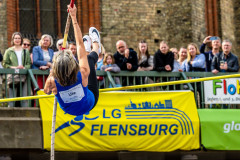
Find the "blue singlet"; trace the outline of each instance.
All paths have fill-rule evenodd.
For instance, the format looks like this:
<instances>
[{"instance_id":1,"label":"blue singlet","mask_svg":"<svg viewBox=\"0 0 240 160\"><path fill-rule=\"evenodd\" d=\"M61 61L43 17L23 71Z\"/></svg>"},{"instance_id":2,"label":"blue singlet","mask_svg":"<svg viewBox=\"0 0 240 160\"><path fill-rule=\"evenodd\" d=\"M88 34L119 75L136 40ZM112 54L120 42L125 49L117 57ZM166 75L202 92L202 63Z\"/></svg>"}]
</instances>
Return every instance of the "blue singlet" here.
<instances>
[{"instance_id":1,"label":"blue singlet","mask_svg":"<svg viewBox=\"0 0 240 160\"><path fill-rule=\"evenodd\" d=\"M60 104L61 109L66 113L70 114L71 115L76 115L76 116L84 114L90 111L93 107L95 102L95 98L93 93L87 88L89 87L83 87L82 84L82 79L81 74L82 73L78 72L77 77L77 81L75 84L68 86L66 86L64 87L59 84L55 78L55 81L57 89L57 94L55 95L59 104Z\"/></svg>"}]
</instances>

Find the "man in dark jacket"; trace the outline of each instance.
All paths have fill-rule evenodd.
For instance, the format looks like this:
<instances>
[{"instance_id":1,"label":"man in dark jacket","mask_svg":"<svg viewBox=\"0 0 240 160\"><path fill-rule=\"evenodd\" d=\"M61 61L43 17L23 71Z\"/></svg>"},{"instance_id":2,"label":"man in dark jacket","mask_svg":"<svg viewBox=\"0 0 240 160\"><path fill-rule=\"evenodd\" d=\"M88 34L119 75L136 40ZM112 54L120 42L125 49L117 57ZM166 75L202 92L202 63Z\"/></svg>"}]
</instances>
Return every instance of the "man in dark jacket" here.
<instances>
[{"instance_id":1,"label":"man in dark jacket","mask_svg":"<svg viewBox=\"0 0 240 160\"><path fill-rule=\"evenodd\" d=\"M222 48L223 52L221 52L215 55L213 59L211 69L212 69L212 73L217 74L219 72L238 72L239 68L238 57L232 53L231 54L232 43L228 40L224 40L222 43Z\"/></svg>"},{"instance_id":2,"label":"man in dark jacket","mask_svg":"<svg viewBox=\"0 0 240 160\"><path fill-rule=\"evenodd\" d=\"M130 48L128 49L126 44L127 43L122 40L118 40L116 44L117 51L114 55L115 62L119 67L122 71L136 71L138 68L138 61L137 54L134 50ZM126 78L123 78L123 82L122 86L127 85L126 82ZM131 78L130 81L130 85L131 85L133 80Z\"/></svg>"},{"instance_id":3,"label":"man in dark jacket","mask_svg":"<svg viewBox=\"0 0 240 160\"><path fill-rule=\"evenodd\" d=\"M206 65L206 72L211 72L212 58L213 60L214 55L215 55L220 52L221 43L221 39L219 37L215 37L209 36L205 38L202 45L200 47L200 53L204 54L205 55ZM211 43L212 47L212 50L205 52L205 48L207 44L207 43ZM211 40L209 39L214 38Z\"/></svg>"},{"instance_id":4,"label":"man in dark jacket","mask_svg":"<svg viewBox=\"0 0 240 160\"><path fill-rule=\"evenodd\" d=\"M171 52L169 52L169 48L166 42L165 41L161 41L163 42L160 42L160 49L155 53L154 58L154 70L157 71L164 71L171 72L173 69L174 58L174 54Z\"/></svg>"},{"instance_id":5,"label":"man in dark jacket","mask_svg":"<svg viewBox=\"0 0 240 160\"><path fill-rule=\"evenodd\" d=\"M120 40L116 43L117 52L114 55L115 62L119 67L120 69L124 71L124 70L131 71L136 71L138 68L138 63L137 54L134 50L130 48L128 50L126 43L124 41Z\"/></svg>"}]
</instances>

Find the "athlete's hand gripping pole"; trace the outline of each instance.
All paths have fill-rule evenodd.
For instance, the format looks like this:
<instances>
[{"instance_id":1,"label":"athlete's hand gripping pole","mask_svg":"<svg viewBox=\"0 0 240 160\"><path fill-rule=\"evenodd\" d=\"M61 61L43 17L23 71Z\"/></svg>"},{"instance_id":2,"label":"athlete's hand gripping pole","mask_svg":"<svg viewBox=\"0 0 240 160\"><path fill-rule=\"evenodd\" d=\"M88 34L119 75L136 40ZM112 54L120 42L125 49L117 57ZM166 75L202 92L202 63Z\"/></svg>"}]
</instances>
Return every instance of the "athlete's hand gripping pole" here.
<instances>
[{"instance_id":1,"label":"athlete's hand gripping pole","mask_svg":"<svg viewBox=\"0 0 240 160\"><path fill-rule=\"evenodd\" d=\"M69 14L68 12L68 14L65 28L64 37L63 43L62 50L66 49L66 44L68 36L70 26L71 22L71 16ZM76 0L71 0L70 6L71 6L72 9L74 5L74 1Z\"/></svg>"}]
</instances>

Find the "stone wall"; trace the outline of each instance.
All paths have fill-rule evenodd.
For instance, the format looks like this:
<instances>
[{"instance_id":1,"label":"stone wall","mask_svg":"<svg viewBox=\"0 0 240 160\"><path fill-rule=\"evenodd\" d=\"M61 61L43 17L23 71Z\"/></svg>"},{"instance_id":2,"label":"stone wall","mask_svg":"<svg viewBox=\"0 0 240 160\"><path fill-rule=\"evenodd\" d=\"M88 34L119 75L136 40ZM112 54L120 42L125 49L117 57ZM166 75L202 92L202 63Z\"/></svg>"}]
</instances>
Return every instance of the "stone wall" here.
<instances>
[{"instance_id":1,"label":"stone wall","mask_svg":"<svg viewBox=\"0 0 240 160\"><path fill-rule=\"evenodd\" d=\"M200 46L202 43L204 39L207 35L206 28L205 11L205 1L201 0L201 1L192 0L191 2L192 12L191 10L192 20L191 18L192 24L192 41Z\"/></svg>"},{"instance_id":2,"label":"stone wall","mask_svg":"<svg viewBox=\"0 0 240 160\"><path fill-rule=\"evenodd\" d=\"M235 14L234 19L234 24L236 28L235 29L236 42L235 51L234 53L238 55L239 59L240 57L240 1L238 0L234 0L234 7L235 5L234 10Z\"/></svg>"},{"instance_id":3,"label":"stone wall","mask_svg":"<svg viewBox=\"0 0 240 160\"><path fill-rule=\"evenodd\" d=\"M0 50L3 55L4 51L7 47L7 31L6 33L7 27L6 12L6 0L2 0L0 3Z\"/></svg>"},{"instance_id":4,"label":"stone wall","mask_svg":"<svg viewBox=\"0 0 240 160\"><path fill-rule=\"evenodd\" d=\"M116 51L116 46L115 48L116 41L121 39L126 41L129 47L131 47L137 50L138 42L143 39L147 41L149 45L150 53L153 54L159 47L159 41L165 40L169 42L170 47L179 47L187 44L192 41L191 9L190 2L186 0L182 1L173 1L175 2L164 0L143 0L139 1L135 0L127 0L121 1L121 3L117 0L103 0L102 3L102 31L103 43L107 51L114 52Z\"/></svg>"},{"instance_id":5,"label":"stone wall","mask_svg":"<svg viewBox=\"0 0 240 160\"><path fill-rule=\"evenodd\" d=\"M236 38L235 32L236 30L234 22L234 4L233 0L222 0L220 1L221 9L221 21L222 35L222 39L228 39L232 41L233 45L233 51L235 54Z\"/></svg>"}]
</instances>

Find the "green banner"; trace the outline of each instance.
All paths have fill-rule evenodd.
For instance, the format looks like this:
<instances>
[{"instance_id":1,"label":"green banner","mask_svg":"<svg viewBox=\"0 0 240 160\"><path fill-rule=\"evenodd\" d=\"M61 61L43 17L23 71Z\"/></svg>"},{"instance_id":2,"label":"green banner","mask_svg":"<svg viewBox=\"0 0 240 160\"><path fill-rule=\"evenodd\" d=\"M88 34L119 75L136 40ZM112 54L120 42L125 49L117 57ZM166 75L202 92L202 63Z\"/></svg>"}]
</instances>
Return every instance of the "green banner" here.
<instances>
[{"instance_id":1,"label":"green banner","mask_svg":"<svg viewBox=\"0 0 240 160\"><path fill-rule=\"evenodd\" d=\"M200 119L201 129L201 137L202 143L206 149L219 150L240 150L240 109L199 109L198 111Z\"/></svg>"}]
</instances>

